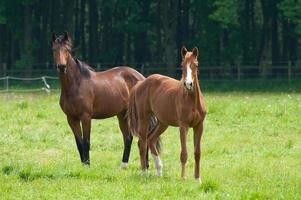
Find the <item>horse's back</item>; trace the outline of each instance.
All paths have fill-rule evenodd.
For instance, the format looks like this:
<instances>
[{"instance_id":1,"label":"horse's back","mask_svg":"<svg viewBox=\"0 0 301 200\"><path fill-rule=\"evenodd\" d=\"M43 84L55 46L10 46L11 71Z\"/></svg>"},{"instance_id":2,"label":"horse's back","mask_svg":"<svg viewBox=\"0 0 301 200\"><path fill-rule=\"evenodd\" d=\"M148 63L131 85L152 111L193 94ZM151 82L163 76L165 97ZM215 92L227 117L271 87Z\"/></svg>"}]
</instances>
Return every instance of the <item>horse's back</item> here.
<instances>
[{"instance_id":1,"label":"horse's back","mask_svg":"<svg viewBox=\"0 0 301 200\"><path fill-rule=\"evenodd\" d=\"M143 110L142 112L150 112L155 114L155 115L162 123L172 125L177 125L176 120L177 122L177 115L175 111L177 95L180 82L177 80L163 75L157 74L153 74L137 85L136 92L136 97L140 104L139 108Z\"/></svg>"},{"instance_id":2,"label":"horse's back","mask_svg":"<svg viewBox=\"0 0 301 200\"><path fill-rule=\"evenodd\" d=\"M146 78L144 76L134 69L130 67L126 66L119 66L105 71L99 72L96 73L96 77L100 77L102 78L107 77L111 78L112 77L119 77L123 78L123 79L128 81L135 82L143 80Z\"/></svg>"},{"instance_id":3,"label":"horse's back","mask_svg":"<svg viewBox=\"0 0 301 200\"><path fill-rule=\"evenodd\" d=\"M93 105L94 109L94 118L105 118L116 115L122 112L127 109L128 105L130 92L136 83L141 80L146 79L140 73L133 69L129 67L116 67L102 72L98 72L92 77L94 88L94 101Z\"/></svg>"},{"instance_id":4,"label":"horse's back","mask_svg":"<svg viewBox=\"0 0 301 200\"><path fill-rule=\"evenodd\" d=\"M157 93L157 92L169 90L170 91L175 90L177 89L179 85L179 81L170 77L158 74L153 74L146 78L146 80L142 82L145 86L145 87L149 88L151 93Z\"/></svg>"}]
</instances>

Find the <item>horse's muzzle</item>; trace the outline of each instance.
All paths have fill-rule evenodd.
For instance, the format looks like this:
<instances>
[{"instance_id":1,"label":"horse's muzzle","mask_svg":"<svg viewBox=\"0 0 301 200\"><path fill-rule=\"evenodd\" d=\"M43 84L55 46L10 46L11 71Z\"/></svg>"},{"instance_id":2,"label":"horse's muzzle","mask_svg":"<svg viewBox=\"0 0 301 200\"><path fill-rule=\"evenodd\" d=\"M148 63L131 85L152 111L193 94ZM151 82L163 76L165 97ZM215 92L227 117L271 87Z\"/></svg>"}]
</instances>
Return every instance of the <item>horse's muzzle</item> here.
<instances>
[{"instance_id":1,"label":"horse's muzzle","mask_svg":"<svg viewBox=\"0 0 301 200\"><path fill-rule=\"evenodd\" d=\"M188 91L192 91L193 89L193 82L186 82L185 80L184 85L187 89Z\"/></svg>"},{"instance_id":2,"label":"horse's muzzle","mask_svg":"<svg viewBox=\"0 0 301 200\"><path fill-rule=\"evenodd\" d=\"M56 65L57 71L60 73L66 73L67 72L67 68L66 65Z\"/></svg>"}]
</instances>

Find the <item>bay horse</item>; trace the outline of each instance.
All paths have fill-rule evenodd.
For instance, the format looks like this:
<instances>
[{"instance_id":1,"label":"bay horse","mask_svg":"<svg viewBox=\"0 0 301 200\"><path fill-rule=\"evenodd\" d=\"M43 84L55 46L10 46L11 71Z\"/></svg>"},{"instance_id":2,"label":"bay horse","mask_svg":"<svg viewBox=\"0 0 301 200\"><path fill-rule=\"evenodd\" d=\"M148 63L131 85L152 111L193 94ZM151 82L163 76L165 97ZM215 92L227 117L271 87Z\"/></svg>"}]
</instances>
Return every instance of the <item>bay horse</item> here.
<instances>
[{"instance_id":1,"label":"bay horse","mask_svg":"<svg viewBox=\"0 0 301 200\"><path fill-rule=\"evenodd\" d=\"M155 74L150 76L140 83L137 84L131 92L129 111L129 125L132 133L139 137L139 148L142 173L145 173L147 169L145 157L148 145L150 149L155 163L155 175L161 176L163 166L157 149L155 144L161 134L166 130L169 125L179 127L181 144L181 152L180 156L181 164L181 177L185 179L185 165L187 161L187 149L186 145L187 135L189 127L193 127L194 137L194 150L195 164L194 175L195 179L201 181L200 175L201 139L203 131L203 125L206 114L205 102L202 94L200 88L197 71L198 62L197 58L199 53L197 47L193 48L192 52L188 52L184 46L181 51L182 57L182 77L180 81L174 79L163 75ZM157 119L157 126L151 133L147 130L149 118L154 115Z\"/></svg>"},{"instance_id":2,"label":"bay horse","mask_svg":"<svg viewBox=\"0 0 301 200\"><path fill-rule=\"evenodd\" d=\"M121 167L126 168L129 158L132 140L132 136L129 132L127 120L127 112L130 92L137 82L145 79L145 77L135 70L129 67L118 67L102 72L95 72L86 64L75 58L71 54L72 46L72 42L67 32L64 35L56 36L53 32L52 37L52 47L54 63L58 71L61 85L60 106L63 111L66 115L68 123L74 135L81 161L84 164L90 164L90 158L89 154L90 146L90 141L91 119L102 119L117 116L120 129L123 135L124 147L122 162Z\"/></svg>"}]
</instances>

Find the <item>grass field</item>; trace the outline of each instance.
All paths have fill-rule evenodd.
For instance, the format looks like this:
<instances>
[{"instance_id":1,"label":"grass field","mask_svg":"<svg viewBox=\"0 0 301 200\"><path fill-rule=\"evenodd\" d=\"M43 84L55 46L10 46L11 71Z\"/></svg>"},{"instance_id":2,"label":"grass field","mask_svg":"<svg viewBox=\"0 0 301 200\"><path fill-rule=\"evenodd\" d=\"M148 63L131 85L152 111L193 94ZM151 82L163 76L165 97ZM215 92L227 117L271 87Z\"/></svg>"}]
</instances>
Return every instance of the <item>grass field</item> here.
<instances>
[{"instance_id":1,"label":"grass field","mask_svg":"<svg viewBox=\"0 0 301 200\"><path fill-rule=\"evenodd\" d=\"M120 164L123 148L122 137L118 127L116 118L97 121L93 121L91 139L91 167L85 167L81 165L73 136L67 124L65 117L58 104L59 93L55 93L48 96L43 93L37 94L0 94L0 199L301 199L301 93L288 90L279 91L273 90L269 92L241 92L225 92L213 91L205 93L206 103L209 111L205 124L205 130L202 141L201 171L203 183L199 184L193 180L193 154L192 135L190 130L188 144L189 148L187 170L187 179L183 181L180 177L180 148L179 133L177 128L170 128L162 135L163 147L162 157L163 165L163 177L155 177L153 163L151 159L150 173L148 177L142 177L139 170L140 166L136 138L133 143L129 166L127 170L120 169Z\"/></svg>"}]
</instances>

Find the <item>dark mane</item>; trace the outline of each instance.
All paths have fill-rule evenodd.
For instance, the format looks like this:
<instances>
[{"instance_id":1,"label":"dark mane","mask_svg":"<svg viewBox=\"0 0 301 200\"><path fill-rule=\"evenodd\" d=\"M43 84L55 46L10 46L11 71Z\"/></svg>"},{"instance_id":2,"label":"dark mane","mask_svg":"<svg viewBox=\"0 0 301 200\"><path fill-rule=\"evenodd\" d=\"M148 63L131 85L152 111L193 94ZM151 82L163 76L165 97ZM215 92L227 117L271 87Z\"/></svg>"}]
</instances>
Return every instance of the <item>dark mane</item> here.
<instances>
[{"instance_id":1,"label":"dark mane","mask_svg":"<svg viewBox=\"0 0 301 200\"><path fill-rule=\"evenodd\" d=\"M81 74L85 77L90 78L91 75L90 72L93 71L95 70L87 64L81 61L76 58L74 58L74 59Z\"/></svg>"}]
</instances>

